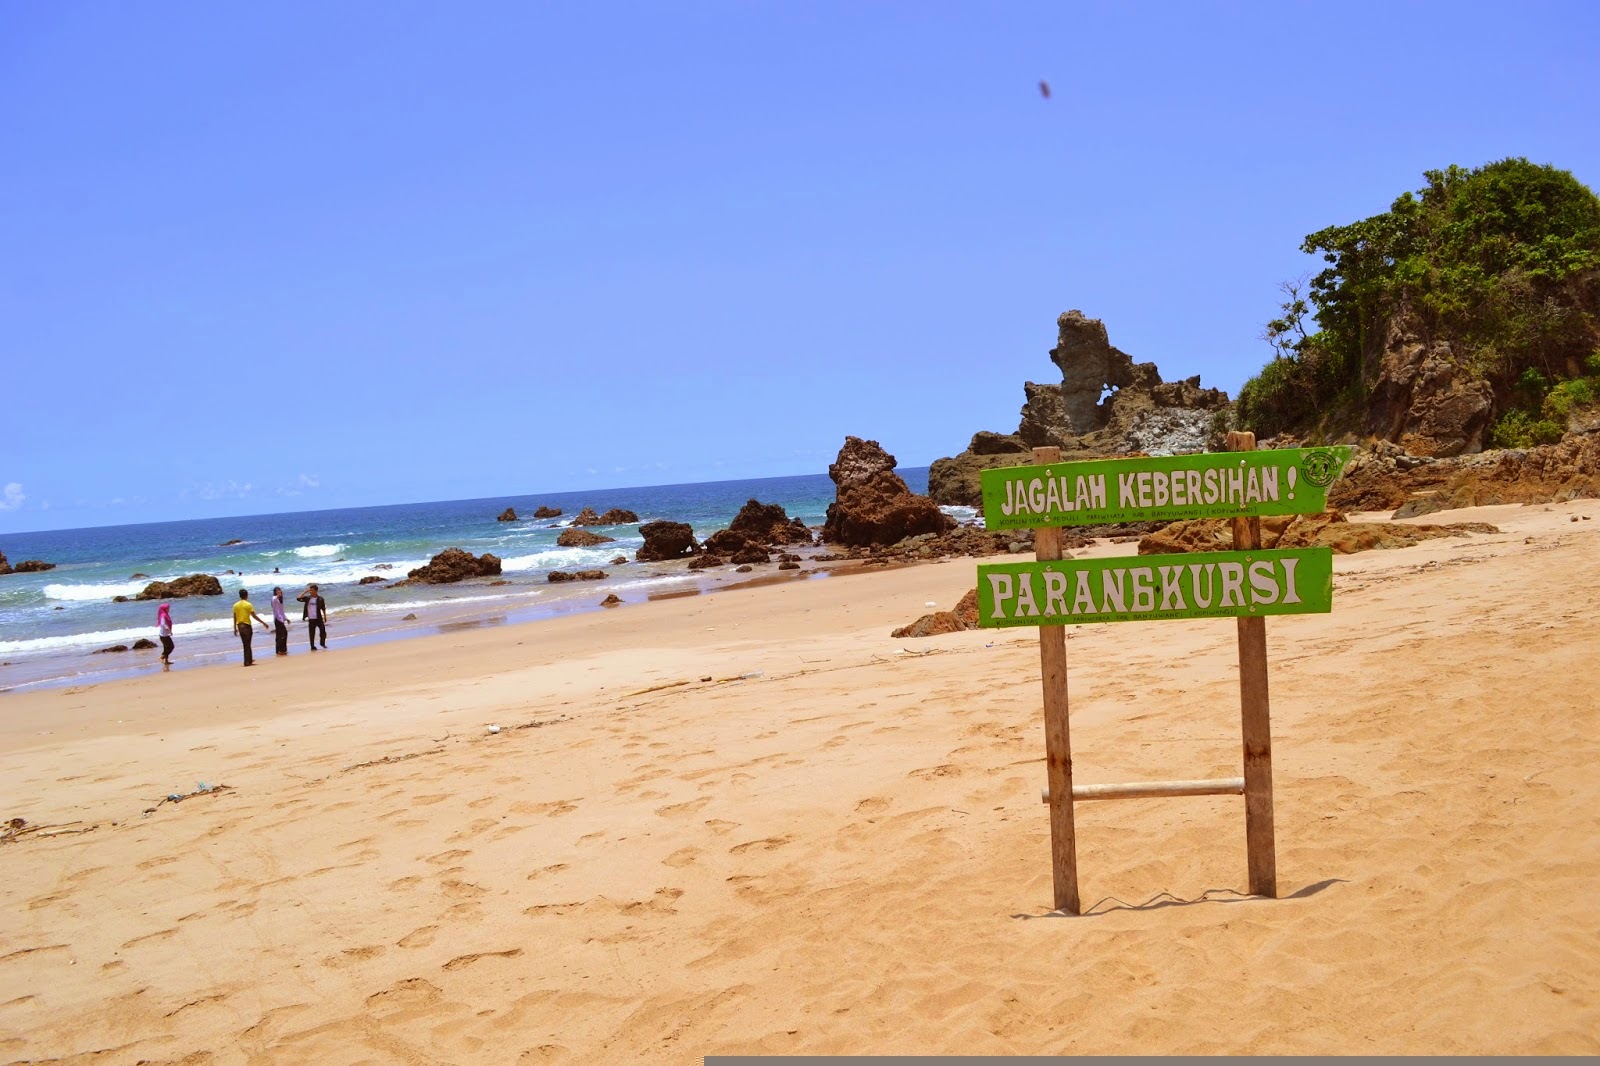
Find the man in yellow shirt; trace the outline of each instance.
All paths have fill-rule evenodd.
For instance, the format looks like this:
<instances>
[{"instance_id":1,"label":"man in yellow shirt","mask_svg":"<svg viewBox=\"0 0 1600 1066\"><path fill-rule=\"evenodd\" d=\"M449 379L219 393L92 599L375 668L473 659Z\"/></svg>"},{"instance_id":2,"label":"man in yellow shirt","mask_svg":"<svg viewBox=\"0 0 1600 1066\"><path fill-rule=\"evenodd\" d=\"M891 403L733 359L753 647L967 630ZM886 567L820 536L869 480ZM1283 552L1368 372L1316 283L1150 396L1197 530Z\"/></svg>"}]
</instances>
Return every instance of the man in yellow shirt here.
<instances>
[{"instance_id":1,"label":"man in yellow shirt","mask_svg":"<svg viewBox=\"0 0 1600 1066\"><path fill-rule=\"evenodd\" d=\"M252 645L253 631L250 621L253 618L262 625L264 630L271 631L271 627L256 612L248 597L248 591L240 588L238 601L233 605L233 620L235 629L241 640L243 651L243 666L248 667L253 665Z\"/></svg>"}]
</instances>

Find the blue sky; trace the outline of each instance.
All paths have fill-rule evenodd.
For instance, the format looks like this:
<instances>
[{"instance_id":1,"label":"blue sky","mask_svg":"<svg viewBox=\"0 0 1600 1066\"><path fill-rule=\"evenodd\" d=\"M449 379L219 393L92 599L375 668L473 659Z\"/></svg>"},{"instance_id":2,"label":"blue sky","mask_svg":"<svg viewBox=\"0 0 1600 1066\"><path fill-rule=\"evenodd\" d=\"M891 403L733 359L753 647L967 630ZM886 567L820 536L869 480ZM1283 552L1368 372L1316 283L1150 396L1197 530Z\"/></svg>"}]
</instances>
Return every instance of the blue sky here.
<instances>
[{"instance_id":1,"label":"blue sky","mask_svg":"<svg viewBox=\"0 0 1600 1066\"><path fill-rule=\"evenodd\" d=\"M1296 250L1306 232L1382 211L1426 169L1524 154L1600 185L1599 4L1498 4L405 3L349 1L330 4L8 4L0 12L0 361L5 376L0 531L819 472L849 433L877 439L908 467L959 451L975 429L1014 430L1025 380L1053 380L1054 318L1071 307L1105 320L1114 344L1173 378L1197 374L1232 393L1270 354L1257 338L1283 280L1316 267Z\"/></svg>"}]
</instances>

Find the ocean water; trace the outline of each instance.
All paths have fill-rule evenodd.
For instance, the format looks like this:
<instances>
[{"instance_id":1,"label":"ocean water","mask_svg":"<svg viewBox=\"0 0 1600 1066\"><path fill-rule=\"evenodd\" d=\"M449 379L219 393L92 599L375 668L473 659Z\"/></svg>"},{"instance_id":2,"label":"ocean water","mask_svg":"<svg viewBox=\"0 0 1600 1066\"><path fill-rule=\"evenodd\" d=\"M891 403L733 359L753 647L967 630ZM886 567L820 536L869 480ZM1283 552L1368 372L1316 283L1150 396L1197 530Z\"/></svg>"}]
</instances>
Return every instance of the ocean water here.
<instances>
[{"instance_id":1,"label":"ocean water","mask_svg":"<svg viewBox=\"0 0 1600 1066\"><path fill-rule=\"evenodd\" d=\"M825 474L777 478L585 491L16 534L0 537L0 549L14 562L35 557L58 564L47 573L0 575L0 692L160 669L155 652L93 654L97 649L155 636L155 601L130 601L150 582L203 572L220 578L225 595L172 600L177 669L239 657L229 612L240 588L248 589L259 613L270 621L270 588L281 584L291 620L291 650L301 653L305 636L294 597L315 581L328 603L330 646L348 638L376 639L438 631L442 628L592 609L611 591L628 601L728 581L731 568L688 573L682 561L644 565L631 560L643 541L636 524L590 528L616 541L588 548L559 548L555 539L582 507L632 509L643 522L660 519L688 522L700 538L726 526L749 498L782 505L790 516L820 527L835 489ZM479 579L452 585L391 588L389 583L449 546L502 558L502 586ZM605 569L607 580L549 584L550 570ZM913 491L926 492L926 467L898 470ZM530 517L541 504L562 509L561 518L537 520ZM254 650L272 657L271 636L258 630ZM520 520L503 524L495 519L509 505ZM387 578L384 584L358 584L368 574ZM630 562L612 566L619 554Z\"/></svg>"}]
</instances>

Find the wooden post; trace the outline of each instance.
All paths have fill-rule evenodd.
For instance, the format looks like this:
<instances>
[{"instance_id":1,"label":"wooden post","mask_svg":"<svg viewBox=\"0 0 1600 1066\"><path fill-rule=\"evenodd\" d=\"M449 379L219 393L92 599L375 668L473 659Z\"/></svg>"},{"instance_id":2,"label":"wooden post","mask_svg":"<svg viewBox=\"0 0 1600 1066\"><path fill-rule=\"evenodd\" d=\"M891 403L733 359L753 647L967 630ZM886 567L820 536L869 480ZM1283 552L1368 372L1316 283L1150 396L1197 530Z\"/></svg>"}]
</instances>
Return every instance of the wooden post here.
<instances>
[{"instance_id":1,"label":"wooden post","mask_svg":"<svg viewBox=\"0 0 1600 1066\"><path fill-rule=\"evenodd\" d=\"M1072 771L1068 714L1068 680L1064 625L1039 627L1048 785L1051 799L1049 805L1054 904L1056 910L1075 915L1080 913L1075 847ZM1036 558L1041 561L1057 561L1062 558L1061 531L1059 527L1035 528ZM1058 464L1062 460L1058 447L1033 448L1033 462L1042 465Z\"/></svg>"},{"instance_id":2,"label":"wooden post","mask_svg":"<svg viewBox=\"0 0 1600 1066\"><path fill-rule=\"evenodd\" d=\"M1249 893L1276 899L1275 843L1272 786L1271 741L1265 619L1261 617L1240 617L1236 619L1238 636ZM1238 518L1231 520L1235 551L1260 549L1260 518ZM1253 432L1229 432L1227 443L1229 451L1254 451L1256 442Z\"/></svg>"}]
</instances>

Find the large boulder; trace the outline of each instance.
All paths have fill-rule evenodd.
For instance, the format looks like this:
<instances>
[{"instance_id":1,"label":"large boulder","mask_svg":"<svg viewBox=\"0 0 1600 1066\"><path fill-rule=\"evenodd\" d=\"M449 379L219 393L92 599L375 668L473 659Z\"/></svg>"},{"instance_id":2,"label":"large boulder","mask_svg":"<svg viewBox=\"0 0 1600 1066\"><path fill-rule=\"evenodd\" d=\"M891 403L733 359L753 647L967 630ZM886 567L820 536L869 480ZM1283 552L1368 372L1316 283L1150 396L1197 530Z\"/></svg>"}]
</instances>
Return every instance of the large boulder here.
<instances>
[{"instance_id":1,"label":"large boulder","mask_svg":"<svg viewBox=\"0 0 1600 1066\"><path fill-rule=\"evenodd\" d=\"M547 505L541 505L533 512L533 517L537 519L551 518L562 515L562 509L551 507Z\"/></svg>"},{"instance_id":2,"label":"large boulder","mask_svg":"<svg viewBox=\"0 0 1600 1066\"><path fill-rule=\"evenodd\" d=\"M12 568L8 562L4 552L0 552L0 575L5 575L13 572Z\"/></svg>"},{"instance_id":3,"label":"large boulder","mask_svg":"<svg viewBox=\"0 0 1600 1066\"><path fill-rule=\"evenodd\" d=\"M637 550L635 558L640 561L661 561L681 558L700 552L700 546L694 536L692 527L685 523L657 520L640 526L639 530L644 539L644 545Z\"/></svg>"},{"instance_id":4,"label":"large boulder","mask_svg":"<svg viewBox=\"0 0 1600 1066\"><path fill-rule=\"evenodd\" d=\"M500 522L514 522L519 520L513 508L507 507L496 519Z\"/></svg>"},{"instance_id":5,"label":"large boulder","mask_svg":"<svg viewBox=\"0 0 1600 1066\"><path fill-rule=\"evenodd\" d=\"M605 543L614 542L614 538L592 532L588 530L574 526L564 530L558 535L556 543L563 547L587 547Z\"/></svg>"},{"instance_id":6,"label":"large boulder","mask_svg":"<svg viewBox=\"0 0 1600 1066\"><path fill-rule=\"evenodd\" d=\"M956 527L955 521L943 513L929 497L916 495L894 471L897 461L876 442L848 435L836 461L829 468L829 475L836 486L836 500L828 506L822 541L850 546L886 545L925 533L944 533Z\"/></svg>"},{"instance_id":7,"label":"large boulder","mask_svg":"<svg viewBox=\"0 0 1600 1066\"><path fill-rule=\"evenodd\" d=\"M224 592L220 581L214 576L203 574L193 574L170 581L154 581L147 585L134 599L143 601L175 599L201 595L211 596L220 595Z\"/></svg>"},{"instance_id":8,"label":"large boulder","mask_svg":"<svg viewBox=\"0 0 1600 1066\"><path fill-rule=\"evenodd\" d=\"M55 568L56 564L36 559L32 560L25 560L14 565L13 572L18 573L44 572Z\"/></svg>"},{"instance_id":9,"label":"large boulder","mask_svg":"<svg viewBox=\"0 0 1600 1066\"><path fill-rule=\"evenodd\" d=\"M604 571L597 569L588 569L573 572L551 571L547 576L547 583L559 583L576 581L597 580L605 579L608 575Z\"/></svg>"},{"instance_id":10,"label":"large boulder","mask_svg":"<svg viewBox=\"0 0 1600 1066\"><path fill-rule=\"evenodd\" d=\"M600 515L591 508L586 506L572 519L570 524L574 526L597 525L602 524Z\"/></svg>"},{"instance_id":11,"label":"large boulder","mask_svg":"<svg viewBox=\"0 0 1600 1066\"><path fill-rule=\"evenodd\" d=\"M466 551L457 547L450 547L432 557L428 564L408 572L408 580L429 584L451 583L478 577L492 577L500 575L502 568L501 560L492 554L475 557Z\"/></svg>"},{"instance_id":12,"label":"large boulder","mask_svg":"<svg viewBox=\"0 0 1600 1066\"><path fill-rule=\"evenodd\" d=\"M799 543L810 544L813 539L811 532L799 518L791 518L780 504L763 504L752 497L740 510L728 527L730 532L743 534L748 540L761 545L778 545Z\"/></svg>"},{"instance_id":13,"label":"large boulder","mask_svg":"<svg viewBox=\"0 0 1600 1066\"><path fill-rule=\"evenodd\" d=\"M606 525L632 524L639 522L639 516L634 511L622 508L611 508L599 516L599 521L595 524Z\"/></svg>"}]
</instances>

